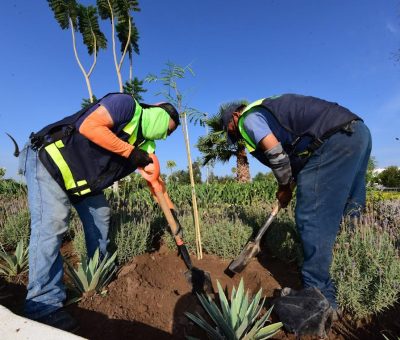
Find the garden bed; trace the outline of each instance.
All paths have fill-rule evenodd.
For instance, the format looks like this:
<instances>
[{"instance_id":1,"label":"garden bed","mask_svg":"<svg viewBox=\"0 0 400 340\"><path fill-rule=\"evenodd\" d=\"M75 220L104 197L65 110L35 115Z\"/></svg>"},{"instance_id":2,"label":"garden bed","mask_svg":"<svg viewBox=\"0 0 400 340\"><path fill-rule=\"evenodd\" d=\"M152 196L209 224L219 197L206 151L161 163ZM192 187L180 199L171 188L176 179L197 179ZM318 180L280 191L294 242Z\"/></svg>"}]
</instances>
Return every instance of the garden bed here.
<instances>
[{"instance_id":1,"label":"garden bed","mask_svg":"<svg viewBox=\"0 0 400 340\"><path fill-rule=\"evenodd\" d=\"M205 336L185 317L184 312L203 312L183 274L186 269L180 258L163 246L159 251L138 256L122 267L114 281L108 287L108 291L104 296L96 295L85 296L80 302L67 307L81 325L77 334L90 339L183 339L185 335L194 335L200 338ZM269 306L275 291L283 286L300 287L300 276L296 267L281 262L268 256L261 257L252 261L241 274L231 278L223 273L229 261L206 254L201 262L194 259L195 265L211 273L215 289L217 280L230 290L233 284L237 287L242 276L246 286L252 293L262 288ZM388 311L388 314L358 328L347 319L335 324L329 335L329 339L383 339L381 332L385 330L391 334L399 334L400 326L397 320L398 310ZM3 294L9 295L0 302L17 313L21 313L25 290L25 286L21 284L8 284ZM273 338L278 339L296 339L293 335L281 331ZM62 250L68 253L70 249L69 245ZM274 316L272 321L277 321Z\"/></svg>"}]
</instances>

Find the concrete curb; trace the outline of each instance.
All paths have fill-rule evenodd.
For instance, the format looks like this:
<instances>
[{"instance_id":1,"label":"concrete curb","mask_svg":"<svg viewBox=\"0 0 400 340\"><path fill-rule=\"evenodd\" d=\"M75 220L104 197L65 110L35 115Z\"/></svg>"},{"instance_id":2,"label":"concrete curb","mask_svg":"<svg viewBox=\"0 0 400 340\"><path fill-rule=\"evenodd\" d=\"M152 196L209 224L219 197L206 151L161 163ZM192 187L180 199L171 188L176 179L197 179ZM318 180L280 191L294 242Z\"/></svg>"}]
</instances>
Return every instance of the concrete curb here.
<instances>
[{"instance_id":1,"label":"concrete curb","mask_svg":"<svg viewBox=\"0 0 400 340\"><path fill-rule=\"evenodd\" d=\"M75 335L49 326L14 314L5 307L0 305L0 338L6 340L55 340L53 339L62 340L83 340L84 338Z\"/></svg>"}]
</instances>

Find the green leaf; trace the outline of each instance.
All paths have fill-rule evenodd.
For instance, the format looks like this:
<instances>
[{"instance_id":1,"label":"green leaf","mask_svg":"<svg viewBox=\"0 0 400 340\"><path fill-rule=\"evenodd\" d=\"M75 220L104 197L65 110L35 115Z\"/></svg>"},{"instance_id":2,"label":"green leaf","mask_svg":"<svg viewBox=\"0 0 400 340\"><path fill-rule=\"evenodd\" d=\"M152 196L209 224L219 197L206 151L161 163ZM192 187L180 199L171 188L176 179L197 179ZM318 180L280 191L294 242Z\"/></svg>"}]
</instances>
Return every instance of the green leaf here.
<instances>
[{"instance_id":1,"label":"green leaf","mask_svg":"<svg viewBox=\"0 0 400 340\"><path fill-rule=\"evenodd\" d=\"M209 334L212 338L213 339L222 339L220 340L226 339L221 335L213 328L197 313L197 316L194 315L186 312L185 315Z\"/></svg>"}]
</instances>

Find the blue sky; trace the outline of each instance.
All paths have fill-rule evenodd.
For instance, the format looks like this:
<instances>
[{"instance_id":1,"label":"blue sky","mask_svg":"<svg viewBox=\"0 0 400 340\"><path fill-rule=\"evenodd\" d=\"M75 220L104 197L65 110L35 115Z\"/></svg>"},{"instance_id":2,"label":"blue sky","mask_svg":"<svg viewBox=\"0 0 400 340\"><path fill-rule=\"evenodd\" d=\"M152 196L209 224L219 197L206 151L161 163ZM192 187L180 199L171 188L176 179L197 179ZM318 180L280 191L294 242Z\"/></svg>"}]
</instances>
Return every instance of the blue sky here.
<instances>
[{"instance_id":1,"label":"blue sky","mask_svg":"<svg viewBox=\"0 0 400 340\"><path fill-rule=\"evenodd\" d=\"M394 139L400 136L400 63L394 58L400 47L400 2L396 0L259 0L237 1L152 0L139 2L143 11L133 14L140 34L140 55L134 59L134 74L142 79L150 73L158 74L168 60L184 66L191 63L196 75L183 80L180 85L185 91L187 104L204 112L215 113L220 104L235 99L255 100L278 93L295 93L311 95L337 102L363 117L372 132L373 142L372 154L378 162L378 166L400 165L400 142ZM0 16L0 29L2 33L0 60L0 167L6 167L8 176L16 177L17 160L12 155L13 147L4 132L13 134L21 146L26 141L31 131L36 131L44 126L78 110L83 97L88 97L85 83L73 55L70 31L61 31L46 1L8 1L4 2ZM110 22L102 21L101 27L109 42L109 50L100 52L97 66L91 79L95 94L99 97L109 92L118 92L118 84L112 60ZM167 160L175 160L179 168L186 168L187 164L182 132L178 130L172 137L158 144L158 155L163 166ZM200 126L190 126L192 150L195 158L201 156L195 146L198 137L206 132ZM155 94L161 89L154 84L146 86L149 90L145 95L145 102L161 101ZM230 174L235 162L217 164L214 170L217 175ZM252 158L250 162L252 176L260 171L267 172L266 168ZM78 52L87 68L90 62L85 49L78 38ZM94 4L95 0L84 0L83 4ZM123 71L126 80L128 73L127 66Z\"/></svg>"}]
</instances>

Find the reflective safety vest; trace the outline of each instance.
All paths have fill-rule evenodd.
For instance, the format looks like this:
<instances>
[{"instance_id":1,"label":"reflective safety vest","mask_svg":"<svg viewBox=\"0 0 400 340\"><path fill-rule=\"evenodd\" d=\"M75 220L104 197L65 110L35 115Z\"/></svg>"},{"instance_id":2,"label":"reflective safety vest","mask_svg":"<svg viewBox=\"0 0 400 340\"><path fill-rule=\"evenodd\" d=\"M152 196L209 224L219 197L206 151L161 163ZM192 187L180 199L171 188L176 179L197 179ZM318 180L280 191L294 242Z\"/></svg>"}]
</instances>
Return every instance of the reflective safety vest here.
<instances>
[{"instance_id":1,"label":"reflective safety vest","mask_svg":"<svg viewBox=\"0 0 400 340\"><path fill-rule=\"evenodd\" d=\"M278 122L281 128L292 134L294 140L306 136L312 137L313 140L324 140L340 130L344 126L353 120L361 120L361 118L347 109L335 103L326 101L315 97L292 94L284 94L258 100L246 106L242 112L238 122L238 129L245 142L247 148L250 153L255 151L257 147L244 129L244 122L245 118L251 111L254 107L262 107L272 114ZM294 145L282 145L286 152L289 153ZM279 136L283 132L275 128L276 131L271 132L280 140Z\"/></svg>"},{"instance_id":2,"label":"reflective safety vest","mask_svg":"<svg viewBox=\"0 0 400 340\"><path fill-rule=\"evenodd\" d=\"M49 172L56 181L66 192L72 200L79 200L83 196L97 194L114 182L122 178L136 170L126 158L100 147L79 133L75 126L76 121L85 114L89 108L87 108L46 127L30 137L44 140L43 144L39 146L39 158ZM139 129L143 108L135 101L135 108L131 120L125 126L114 126L117 137L152 154L155 150L155 142L142 139ZM96 101L91 107L100 102Z\"/></svg>"}]
</instances>

